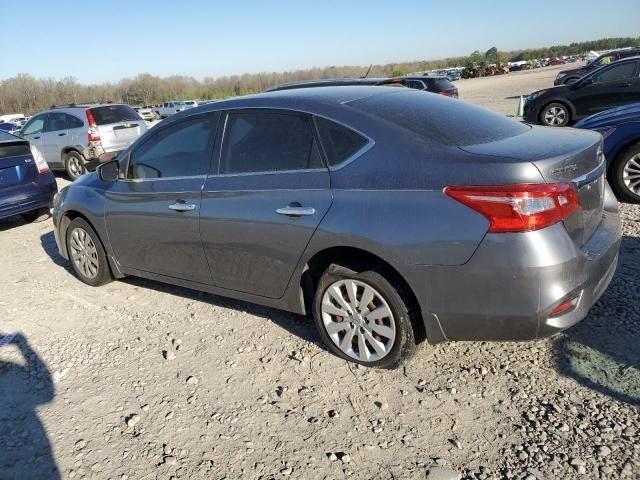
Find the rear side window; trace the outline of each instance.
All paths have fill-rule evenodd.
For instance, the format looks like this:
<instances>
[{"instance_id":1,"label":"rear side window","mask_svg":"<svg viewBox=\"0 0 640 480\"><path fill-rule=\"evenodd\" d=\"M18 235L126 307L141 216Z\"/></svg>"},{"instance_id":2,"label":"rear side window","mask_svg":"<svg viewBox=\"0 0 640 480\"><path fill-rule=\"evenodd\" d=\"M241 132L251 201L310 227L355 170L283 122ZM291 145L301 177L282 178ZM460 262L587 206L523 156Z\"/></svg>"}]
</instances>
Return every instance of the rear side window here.
<instances>
[{"instance_id":1,"label":"rear side window","mask_svg":"<svg viewBox=\"0 0 640 480\"><path fill-rule=\"evenodd\" d=\"M131 121L142 120L140 116L130 107L126 105L111 105L105 106L91 108L90 110L98 126L105 125L127 121Z\"/></svg>"},{"instance_id":2,"label":"rear side window","mask_svg":"<svg viewBox=\"0 0 640 480\"><path fill-rule=\"evenodd\" d=\"M74 116L70 115L66 115L66 127L67 129L71 129L80 128L84 126L84 124L81 120Z\"/></svg>"},{"instance_id":3,"label":"rear side window","mask_svg":"<svg viewBox=\"0 0 640 480\"><path fill-rule=\"evenodd\" d=\"M344 126L320 117L316 117L316 123L321 141L325 151L329 165L332 167L336 166L348 159L360 150L368 143L368 139L356 132Z\"/></svg>"},{"instance_id":4,"label":"rear side window","mask_svg":"<svg viewBox=\"0 0 640 480\"><path fill-rule=\"evenodd\" d=\"M181 122L162 129L153 135L131 154L128 167L127 178L132 179L148 179L178 177L198 176L208 174L211 156L211 150L216 132L218 115L208 115L197 119Z\"/></svg>"},{"instance_id":5,"label":"rear side window","mask_svg":"<svg viewBox=\"0 0 640 480\"><path fill-rule=\"evenodd\" d=\"M529 131L530 127L479 107L438 95L428 95L410 90L400 92L373 96L351 102L350 106L360 109L413 132L424 138L448 145L458 145L462 146L487 143L515 136Z\"/></svg>"},{"instance_id":6,"label":"rear side window","mask_svg":"<svg viewBox=\"0 0 640 480\"><path fill-rule=\"evenodd\" d=\"M22 143L8 144L4 144L0 143L0 158L14 157L15 156L32 155L28 144Z\"/></svg>"},{"instance_id":7,"label":"rear side window","mask_svg":"<svg viewBox=\"0 0 640 480\"><path fill-rule=\"evenodd\" d=\"M314 169L323 167L318 146L313 131L311 120L307 115L293 113L257 112L245 112L241 113L229 113L223 143L220 172L224 174L237 173L267 172L297 170Z\"/></svg>"},{"instance_id":8,"label":"rear side window","mask_svg":"<svg viewBox=\"0 0 640 480\"><path fill-rule=\"evenodd\" d=\"M635 71L637 66L637 62L630 62L619 65L616 65L605 69L604 71L593 74L593 81L597 83L617 81L628 79L635 77Z\"/></svg>"},{"instance_id":9,"label":"rear side window","mask_svg":"<svg viewBox=\"0 0 640 480\"><path fill-rule=\"evenodd\" d=\"M45 131L50 132L60 131L66 129L66 119L67 115L63 113L59 112L50 112L47 119Z\"/></svg>"}]
</instances>

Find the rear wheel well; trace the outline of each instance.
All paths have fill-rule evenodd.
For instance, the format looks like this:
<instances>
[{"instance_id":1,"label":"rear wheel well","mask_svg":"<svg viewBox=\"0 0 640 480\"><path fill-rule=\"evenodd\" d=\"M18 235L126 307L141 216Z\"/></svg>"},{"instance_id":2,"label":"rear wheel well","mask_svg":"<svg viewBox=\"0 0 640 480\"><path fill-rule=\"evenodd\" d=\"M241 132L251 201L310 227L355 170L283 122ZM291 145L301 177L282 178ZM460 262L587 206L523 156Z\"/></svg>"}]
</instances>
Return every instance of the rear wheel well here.
<instances>
[{"instance_id":1,"label":"rear wheel well","mask_svg":"<svg viewBox=\"0 0 640 480\"><path fill-rule=\"evenodd\" d=\"M61 160L63 161L65 160L65 156L72 151L73 151L79 154L84 158L84 156L80 150L76 147L64 147L61 152Z\"/></svg>"},{"instance_id":2,"label":"rear wheel well","mask_svg":"<svg viewBox=\"0 0 640 480\"><path fill-rule=\"evenodd\" d=\"M369 269L374 266L392 285L397 287L411 314L416 341L420 342L426 339L426 333L424 324L422 320L420 305L413 291L399 272L389 263L377 256L367 251L352 247L332 247L315 254L306 264L301 277L300 282L305 311L309 314L313 312L313 298L321 276L330 264L339 264L347 267Z\"/></svg>"}]
</instances>

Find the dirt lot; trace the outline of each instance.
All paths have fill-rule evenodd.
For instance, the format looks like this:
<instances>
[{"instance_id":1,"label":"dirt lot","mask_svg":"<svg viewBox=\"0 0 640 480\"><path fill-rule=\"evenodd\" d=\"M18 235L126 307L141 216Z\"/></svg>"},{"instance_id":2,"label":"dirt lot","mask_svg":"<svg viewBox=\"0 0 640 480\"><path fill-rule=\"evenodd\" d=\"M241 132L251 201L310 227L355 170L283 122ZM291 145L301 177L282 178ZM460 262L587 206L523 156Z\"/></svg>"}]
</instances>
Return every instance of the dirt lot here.
<instances>
[{"instance_id":1,"label":"dirt lot","mask_svg":"<svg viewBox=\"0 0 640 480\"><path fill-rule=\"evenodd\" d=\"M144 280L128 279L95 289L79 283L56 251L51 221L29 225L15 219L0 221L1 272L0 332L21 331L25 339L0 349L0 478L46 479L51 468L57 467L62 478L129 479L249 479L260 478L335 479L348 477L362 479L503 479L640 478L640 207L623 206L624 236L619 269L610 288L585 321L557 338L528 343L456 343L421 347L412 362L402 371L383 371L354 367L325 352L311 322L295 315ZM516 99L504 99L550 85L558 67L459 82L462 98L505 113L515 113Z\"/></svg>"}]
</instances>

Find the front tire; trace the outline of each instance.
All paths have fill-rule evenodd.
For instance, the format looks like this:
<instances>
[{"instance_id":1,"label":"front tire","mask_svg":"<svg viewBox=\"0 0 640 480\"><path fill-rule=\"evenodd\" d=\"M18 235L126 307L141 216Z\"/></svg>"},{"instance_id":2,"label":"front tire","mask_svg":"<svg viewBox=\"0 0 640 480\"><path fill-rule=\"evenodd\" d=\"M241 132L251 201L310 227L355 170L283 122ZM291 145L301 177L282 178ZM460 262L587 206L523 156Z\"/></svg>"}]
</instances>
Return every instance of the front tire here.
<instances>
[{"instance_id":1,"label":"front tire","mask_svg":"<svg viewBox=\"0 0 640 480\"><path fill-rule=\"evenodd\" d=\"M322 274L315 293L313 313L316 326L322 339L332 353L343 359L367 366L392 369L396 368L409 360L415 351L416 341L408 306L401 293L390 283L382 272L376 269L355 269L333 264Z\"/></svg>"},{"instance_id":2,"label":"front tire","mask_svg":"<svg viewBox=\"0 0 640 480\"><path fill-rule=\"evenodd\" d=\"M25 222L30 223L38 223L47 220L50 216L50 212L48 208L42 208L27 212L21 214L21 215Z\"/></svg>"},{"instance_id":3,"label":"front tire","mask_svg":"<svg viewBox=\"0 0 640 480\"><path fill-rule=\"evenodd\" d=\"M636 144L624 150L616 156L614 163L611 167L611 185L619 200L628 203L640 203L640 144Z\"/></svg>"},{"instance_id":4,"label":"front tire","mask_svg":"<svg viewBox=\"0 0 640 480\"><path fill-rule=\"evenodd\" d=\"M540 122L542 125L554 127L564 127L568 125L571 119L571 116L568 107L563 104L557 102L553 102L546 105L542 108L540 115Z\"/></svg>"},{"instance_id":5,"label":"front tire","mask_svg":"<svg viewBox=\"0 0 640 480\"><path fill-rule=\"evenodd\" d=\"M75 218L69 225L66 231L67 252L74 271L80 280L86 284L92 286L98 286L111 282L112 276L103 246L98 236L92 227L83 218Z\"/></svg>"},{"instance_id":6,"label":"front tire","mask_svg":"<svg viewBox=\"0 0 640 480\"><path fill-rule=\"evenodd\" d=\"M69 177L72 181L76 179L85 173L86 173L85 160L83 156L78 152L74 151L70 151L65 155L65 159L64 163L66 172Z\"/></svg>"}]
</instances>

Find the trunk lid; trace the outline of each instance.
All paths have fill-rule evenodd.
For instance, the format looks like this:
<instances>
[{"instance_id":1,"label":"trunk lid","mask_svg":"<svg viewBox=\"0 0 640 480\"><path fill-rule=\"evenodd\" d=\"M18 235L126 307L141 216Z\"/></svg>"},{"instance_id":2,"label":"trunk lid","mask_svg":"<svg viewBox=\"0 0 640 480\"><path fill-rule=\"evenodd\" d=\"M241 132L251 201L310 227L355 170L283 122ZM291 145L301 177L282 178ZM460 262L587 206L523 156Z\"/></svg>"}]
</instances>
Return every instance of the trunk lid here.
<instances>
[{"instance_id":1,"label":"trunk lid","mask_svg":"<svg viewBox=\"0 0 640 480\"><path fill-rule=\"evenodd\" d=\"M35 181L38 175L38 170L32 156L28 142L20 141L12 142L0 143L0 188L12 187L23 184L27 184Z\"/></svg>"},{"instance_id":2,"label":"trunk lid","mask_svg":"<svg viewBox=\"0 0 640 480\"><path fill-rule=\"evenodd\" d=\"M499 156L531 162L535 165L547 183L571 183L575 188L580 199L581 209L566 219L564 224L570 236L579 247L583 246L597 228L602 218L604 198L606 164L602 149L602 137L594 132L565 128L533 127L530 132L501 140L480 145L465 146L460 148L471 153Z\"/></svg>"}]
</instances>

